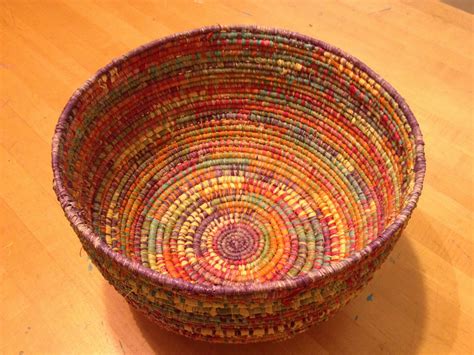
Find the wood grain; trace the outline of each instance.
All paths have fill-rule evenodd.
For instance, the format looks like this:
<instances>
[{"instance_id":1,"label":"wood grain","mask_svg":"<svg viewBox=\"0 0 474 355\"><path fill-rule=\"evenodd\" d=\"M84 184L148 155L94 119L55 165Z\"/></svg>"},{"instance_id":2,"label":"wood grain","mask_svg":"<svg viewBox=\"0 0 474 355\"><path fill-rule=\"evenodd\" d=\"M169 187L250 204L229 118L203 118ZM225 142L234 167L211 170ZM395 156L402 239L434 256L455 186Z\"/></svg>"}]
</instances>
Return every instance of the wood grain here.
<instances>
[{"instance_id":1,"label":"wood grain","mask_svg":"<svg viewBox=\"0 0 474 355\"><path fill-rule=\"evenodd\" d=\"M211 1L207 0L146 2L142 1L4 1L0 2L0 323L0 352L7 354L47 353L218 354L402 353L473 353L474 306L473 295L474 190L473 181L474 140L473 135L473 15L463 9L451 6L457 2L419 1L259 1L253 0ZM389 81L405 97L418 119L425 135L428 170L423 195L408 227L389 259L362 294L333 319L286 343L245 346L211 345L192 341L161 330L130 309L122 298L105 282L88 260L57 202L51 187L50 143L56 121L69 96L96 70L118 55L164 35L215 23L226 24L253 24L290 29L327 41L358 57Z\"/></svg>"}]
</instances>

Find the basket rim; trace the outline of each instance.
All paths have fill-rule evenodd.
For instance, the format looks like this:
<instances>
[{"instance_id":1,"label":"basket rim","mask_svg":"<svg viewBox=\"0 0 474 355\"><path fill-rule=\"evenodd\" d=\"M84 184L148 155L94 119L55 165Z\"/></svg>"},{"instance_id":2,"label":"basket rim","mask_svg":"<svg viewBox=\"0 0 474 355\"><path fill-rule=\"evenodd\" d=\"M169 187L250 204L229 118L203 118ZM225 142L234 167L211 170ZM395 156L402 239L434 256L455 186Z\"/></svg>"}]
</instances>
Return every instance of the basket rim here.
<instances>
[{"instance_id":1,"label":"basket rim","mask_svg":"<svg viewBox=\"0 0 474 355\"><path fill-rule=\"evenodd\" d=\"M67 218L77 233L94 247L98 254L110 258L136 276L146 279L152 283L188 292L218 295L249 294L285 290L308 286L345 270L372 253L392 237L408 220L417 203L422 190L426 167L423 137L418 123L410 108L400 94L386 81L378 74L357 58L334 46L318 39L289 30L251 25L213 25L169 35L136 48L116 58L100 69L72 94L61 114L56 126L52 142L52 154L53 186L54 190ZM75 207L74 200L65 187L60 171L60 158L59 149L61 142L61 138L67 129L66 121L72 110L83 93L104 74L118 64L125 62L130 58L148 50L179 38L221 30L245 30L284 36L312 44L349 61L356 67L365 72L390 94L405 116L412 130L415 140L415 163L414 167L415 179L413 190L405 199L405 207L400 211L391 224L386 227L378 237L363 248L344 259L333 264L324 265L321 269L315 269L291 279L262 282L251 282L217 285L206 285L194 283L170 276L151 269L112 250L107 243L98 236L84 219L80 210Z\"/></svg>"}]
</instances>

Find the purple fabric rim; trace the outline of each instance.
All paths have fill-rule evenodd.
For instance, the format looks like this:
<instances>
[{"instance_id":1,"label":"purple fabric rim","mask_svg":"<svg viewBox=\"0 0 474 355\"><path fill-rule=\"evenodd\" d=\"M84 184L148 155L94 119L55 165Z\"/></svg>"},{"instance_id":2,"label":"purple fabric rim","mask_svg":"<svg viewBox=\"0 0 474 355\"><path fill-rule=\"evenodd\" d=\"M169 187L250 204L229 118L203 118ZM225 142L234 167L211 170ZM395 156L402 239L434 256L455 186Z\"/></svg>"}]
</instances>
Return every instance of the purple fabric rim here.
<instances>
[{"instance_id":1,"label":"purple fabric rim","mask_svg":"<svg viewBox=\"0 0 474 355\"><path fill-rule=\"evenodd\" d=\"M189 292L218 295L245 294L263 292L278 291L300 287L304 287L340 272L354 264L375 250L394 235L396 231L400 229L407 220L415 207L421 193L426 167L423 137L418 123L409 107L404 100L392 86L358 59L331 45L305 35L286 30L268 28L257 26L233 25L227 26L215 25L171 35L151 42L135 49L124 55L113 60L107 65L98 71L78 89L73 94L62 112L56 127L52 143L52 164L54 179L55 191L67 218L84 239L91 243L99 254L116 262L129 270L136 276L145 278L158 285L162 285ZM361 250L355 253L346 259L323 267L292 279L259 283L245 283L233 285L208 285L194 284L180 279L176 279L145 267L112 250L92 229L84 220L80 212L74 205L74 201L65 188L61 177L59 165L60 160L59 148L62 135L67 129L66 121L81 95L102 75L118 64L155 46L159 46L174 39L202 33L217 31L224 30L246 30L278 35L296 39L320 47L329 52L345 58L370 76L390 94L406 117L415 137L415 183L412 193L408 196L406 205L391 224L385 229L379 237Z\"/></svg>"}]
</instances>

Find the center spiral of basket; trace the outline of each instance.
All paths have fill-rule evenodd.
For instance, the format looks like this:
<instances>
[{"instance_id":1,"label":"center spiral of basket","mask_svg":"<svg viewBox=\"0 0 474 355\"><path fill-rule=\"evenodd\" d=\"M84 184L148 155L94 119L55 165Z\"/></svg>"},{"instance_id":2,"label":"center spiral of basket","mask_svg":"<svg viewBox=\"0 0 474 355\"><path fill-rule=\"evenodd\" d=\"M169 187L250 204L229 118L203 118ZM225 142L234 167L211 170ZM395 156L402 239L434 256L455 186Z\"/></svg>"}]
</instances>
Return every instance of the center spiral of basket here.
<instances>
[{"instance_id":1,"label":"center spiral of basket","mask_svg":"<svg viewBox=\"0 0 474 355\"><path fill-rule=\"evenodd\" d=\"M216 251L219 256L227 261L233 262L238 265L257 252L261 237L255 229L248 225L236 223L237 224L222 227L213 237L212 246Z\"/></svg>"}]
</instances>

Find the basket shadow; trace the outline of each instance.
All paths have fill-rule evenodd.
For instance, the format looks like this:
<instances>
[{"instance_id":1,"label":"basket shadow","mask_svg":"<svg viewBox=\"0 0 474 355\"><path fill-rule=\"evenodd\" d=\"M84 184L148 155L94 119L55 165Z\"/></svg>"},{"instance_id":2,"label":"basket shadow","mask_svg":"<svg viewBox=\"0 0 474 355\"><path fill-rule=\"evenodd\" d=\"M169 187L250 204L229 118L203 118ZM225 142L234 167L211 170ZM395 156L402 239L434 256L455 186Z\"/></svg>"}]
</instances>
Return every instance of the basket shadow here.
<instances>
[{"instance_id":1,"label":"basket shadow","mask_svg":"<svg viewBox=\"0 0 474 355\"><path fill-rule=\"evenodd\" d=\"M128 306L121 296L107 284L104 289L110 326L121 339L120 346L134 353L185 354L239 354L243 352L247 354L312 354L321 352L354 353L416 353L425 332L426 300L422 273L409 238L403 235L385 263L362 293L351 302L333 318L326 322L314 326L308 331L284 342L274 343L262 343L242 345L224 344L214 344L197 341L163 330L139 312Z\"/></svg>"}]
</instances>

